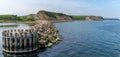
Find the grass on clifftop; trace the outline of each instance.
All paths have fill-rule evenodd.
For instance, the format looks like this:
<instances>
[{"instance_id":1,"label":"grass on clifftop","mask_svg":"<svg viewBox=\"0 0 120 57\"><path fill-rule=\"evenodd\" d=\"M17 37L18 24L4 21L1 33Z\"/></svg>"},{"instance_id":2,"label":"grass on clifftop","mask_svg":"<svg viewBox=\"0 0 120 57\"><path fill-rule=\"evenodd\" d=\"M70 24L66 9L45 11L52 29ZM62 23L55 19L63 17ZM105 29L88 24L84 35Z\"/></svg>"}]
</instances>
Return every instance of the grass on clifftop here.
<instances>
[{"instance_id":1,"label":"grass on clifftop","mask_svg":"<svg viewBox=\"0 0 120 57\"><path fill-rule=\"evenodd\" d=\"M87 16L70 16L75 20L85 20Z\"/></svg>"},{"instance_id":2,"label":"grass on clifftop","mask_svg":"<svg viewBox=\"0 0 120 57\"><path fill-rule=\"evenodd\" d=\"M24 17L20 16L22 17L15 15L0 15L0 22L33 22L35 20L32 18L28 18Z\"/></svg>"}]
</instances>

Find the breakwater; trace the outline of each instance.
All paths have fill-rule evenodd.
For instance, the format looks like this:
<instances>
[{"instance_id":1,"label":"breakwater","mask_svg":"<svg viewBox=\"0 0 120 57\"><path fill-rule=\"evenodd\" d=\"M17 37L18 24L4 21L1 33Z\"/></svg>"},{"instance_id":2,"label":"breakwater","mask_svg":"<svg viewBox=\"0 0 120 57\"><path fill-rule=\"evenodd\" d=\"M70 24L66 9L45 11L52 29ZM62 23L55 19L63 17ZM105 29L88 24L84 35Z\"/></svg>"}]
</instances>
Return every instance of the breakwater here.
<instances>
[{"instance_id":1,"label":"breakwater","mask_svg":"<svg viewBox=\"0 0 120 57\"><path fill-rule=\"evenodd\" d=\"M61 38L58 33L58 31L53 25L51 22L45 20L43 21L44 20L40 20L35 23L37 24L28 29L16 30L6 30L2 32L2 37L3 47L3 51L9 53L25 53L34 51L40 49L49 47L61 40Z\"/></svg>"}]
</instances>

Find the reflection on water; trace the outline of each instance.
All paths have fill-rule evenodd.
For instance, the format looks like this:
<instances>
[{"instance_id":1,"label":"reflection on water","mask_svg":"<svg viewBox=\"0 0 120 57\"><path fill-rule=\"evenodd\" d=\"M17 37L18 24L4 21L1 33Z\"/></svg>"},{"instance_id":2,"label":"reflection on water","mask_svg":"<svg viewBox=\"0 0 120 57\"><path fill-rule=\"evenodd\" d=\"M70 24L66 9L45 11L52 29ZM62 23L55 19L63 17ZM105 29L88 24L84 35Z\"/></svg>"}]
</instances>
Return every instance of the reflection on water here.
<instances>
[{"instance_id":1,"label":"reflection on water","mask_svg":"<svg viewBox=\"0 0 120 57\"><path fill-rule=\"evenodd\" d=\"M0 23L0 27L2 28L7 27L7 28L10 27L14 27L26 25L26 24L22 24L14 23ZM36 24L34 23L27 23L27 27L28 26L34 26Z\"/></svg>"},{"instance_id":2,"label":"reflection on water","mask_svg":"<svg viewBox=\"0 0 120 57\"><path fill-rule=\"evenodd\" d=\"M17 27L19 25L16 23L0 23L0 26L1 28L6 27Z\"/></svg>"},{"instance_id":3,"label":"reflection on water","mask_svg":"<svg viewBox=\"0 0 120 57\"><path fill-rule=\"evenodd\" d=\"M0 25L0 27L17 27L19 25Z\"/></svg>"},{"instance_id":4,"label":"reflection on water","mask_svg":"<svg viewBox=\"0 0 120 57\"><path fill-rule=\"evenodd\" d=\"M36 24L34 23L28 23L29 26L34 26Z\"/></svg>"},{"instance_id":5,"label":"reflection on water","mask_svg":"<svg viewBox=\"0 0 120 57\"><path fill-rule=\"evenodd\" d=\"M6 57L38 57L36 52L32 53L26 54L13 54L3 53L3 56Z\"/></svg>"},{"instance_id":6,"label":"reflection on water","mask_svg":"<svg viewBox=\"0 0 120 57\"><path fill-rule=\"evenodd\" d=\"M41 56L38 56L38 54L41 54L44 53L44 51L46 51L46 49L37 50L38 51L30 52L30 53L25 53L25 54L10 54L10 53L6 53L4 52L2 53L3 56L2 57L41 57ZM1 57L1 56L0 57Z\"/></svg>"},{"instance_id":7,"label":"reflection on water","mask_svg":"<svg viewBox=\"0 0 120 57\"><path fill-rule=\"evenodd\" d=\"M49 57L47 56L56 57L120 57L120 21L115 20L117 21L110 20L112 21L107 20L109 21L77 21L73 22L61 23L56 23L55 25L59 31L59 33L63 36L63 40L59 45L54 47L54 48L49 51L45 51L47 52L43 54L43 57ZM46 53L48 52L55 52L53 53ZM56 50L58 51L55 51Z\"/></svg>"}]
</instances>

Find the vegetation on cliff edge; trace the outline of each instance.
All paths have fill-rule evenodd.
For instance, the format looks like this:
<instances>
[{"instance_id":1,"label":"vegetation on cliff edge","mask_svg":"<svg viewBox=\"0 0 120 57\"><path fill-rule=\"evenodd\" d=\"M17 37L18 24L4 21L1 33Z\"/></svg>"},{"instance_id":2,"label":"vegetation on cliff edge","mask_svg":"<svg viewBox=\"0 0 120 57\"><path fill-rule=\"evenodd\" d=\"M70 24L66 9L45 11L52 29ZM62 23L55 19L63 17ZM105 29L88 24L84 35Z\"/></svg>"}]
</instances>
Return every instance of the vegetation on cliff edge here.
<instances>
[{"instance_id":1,"label":"vegetation on cliff edge","mask_svg":"<svg viewBox=\"0 0 120 57\"><path fill-rule=\"evenodd\" d=\"M34 18L27 18L23 16L11 15L0 15L0 22L25 22L34 21Z\"/></svg>"},{"instance_id":2,"label":"vegetation on cliff edge","mask_svg":"<svg viewBox=\"0 0 120 57\"><path fill-rule=\"evenodd\" d=\"M85 20L87 16L71 16L73 20Z\"/></svg>"},{"instance_id":3,"label":"vegetation on cliff edge","mask_svg":"<svg viewBox=\"0 0 120 57\"><path fill-rule=\"evenodd\" d=\"M46 11L40 11L36 14L31 14L24 16L10 15L0 15L0 22L29 22L27 23L32 22L34 22L36 17L40 19L48 20L52 20L50 21L54 20L58 21L63 20L67 20L65 21L70 20L101 20L104 18L100 16L78 16L72 15L68 15L61 13L52 12Z\"/></svg>"}]
</instances>

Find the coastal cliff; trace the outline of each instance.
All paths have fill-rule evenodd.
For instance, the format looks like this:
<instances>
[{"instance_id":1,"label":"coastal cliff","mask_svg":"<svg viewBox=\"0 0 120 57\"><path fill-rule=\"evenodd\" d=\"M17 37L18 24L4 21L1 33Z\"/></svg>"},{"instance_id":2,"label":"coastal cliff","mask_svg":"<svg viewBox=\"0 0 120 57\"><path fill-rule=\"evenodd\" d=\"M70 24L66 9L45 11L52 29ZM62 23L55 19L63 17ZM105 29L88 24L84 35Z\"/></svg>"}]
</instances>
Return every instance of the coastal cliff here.
<instances>
[{"instance_id":1,"label":"coastal cliff","mask_svg":"<svg viewBox=\"0 0 120 57\"><path fill-rule=\"evenodd\" d=\"M87 20L98 21L103 20L103 17L101 16L83 16L77 15L79 16L71 15L65 15L67 14L53 12L47 11L41 10L43 11L40 11L35 14L31 14L22 16L12 15L0 15L0 22L20 22L31 23L32 22L33 23L36 19L39 20L47 20L53 22L60 22L67 21L80 20Z\"/></svg>"},{"instance_id":2,"label":"coastal cliff","mask_svg":"<svg viewBox=\"0 0 120 57\"><path fill-rule=\"evenodd\" d=\"M99 16L88 16L87 15L86 20L95 20L96 21L103 20L103 17Z\"/></svg>"},{"instance_id":3,"label":"coastal cliff","mask_svg":"<svg viewBox=\"0 0 120 57\"><path fill-rule=\"evenodd\" d=\"M72 18L71 17L67 15L62 13L58 13L46 11L39 11L37 14L38 18L41 20L72 20Z\"/></svg>"},{"instance_id":4,"label":"coastal cliff","mask_svg":"<svg viewBox=\"0 0 120 57\"><path fill-rule=\"evenodd\" d=\"M34 19L41 20L47 20L55 22L58 21L58 22L62 21L66 21L79 20L87 20L98 21L103 20L103 17L101 16L80 16L66 15L67 14L53 12L47 11L41 10L43 11L40 11L36 14L32 14L25 17L33 19L32 18Z\"/></svg>"},{"instance_id":5,"label":"coastal cliff","mask_svg":"<svg viewBox=\"0 0 120 57\"><path fill-rule=\"evenodd\" d=\"M25 19L29 19L40 20L48 20L52 22L56 22L59 21L57 22L64 21L72 21L72 17L71 17L68 15L61 13L59 13L47 11L42 10L42 11L37 12L37 14L32 14L24 16Z\"/></svg>"},{"instance_id":6,"label":"coastal cliff","mask_svg":"<svg viewBox=\"0 0 120 57\"><path fill-rule=\"evenodd\" d=\"M101 16L72 16L72 19L75 20L81 20L94 21L98 21L103 20L103 17Z\"/></svg>"}]
</instances>

